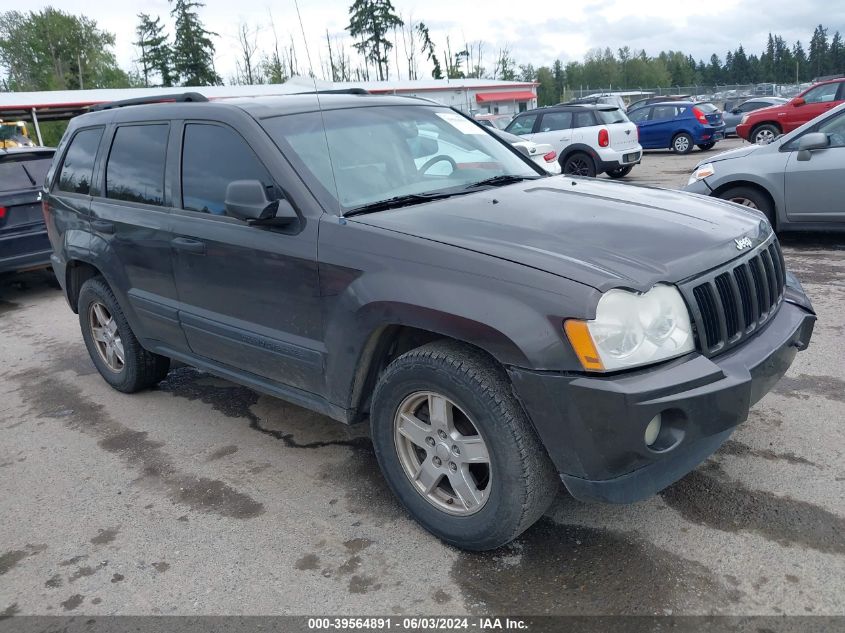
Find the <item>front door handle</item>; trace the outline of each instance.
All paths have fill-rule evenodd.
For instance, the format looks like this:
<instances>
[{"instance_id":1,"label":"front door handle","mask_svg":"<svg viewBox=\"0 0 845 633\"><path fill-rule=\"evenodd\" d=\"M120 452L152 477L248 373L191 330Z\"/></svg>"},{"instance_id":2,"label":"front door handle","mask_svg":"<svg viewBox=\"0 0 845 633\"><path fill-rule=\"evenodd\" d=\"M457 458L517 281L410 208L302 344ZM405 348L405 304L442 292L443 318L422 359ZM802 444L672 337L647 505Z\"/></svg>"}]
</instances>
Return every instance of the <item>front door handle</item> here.
<instances>
[{"instance_id":1,"label":"front door handle","mask_svg":"<svg viewBox=\"0 0 845 633\"><path fill-rule=\"evenodd\" d=\"M206 250L206 244L201 241L182 237L178 237L171 240L171 245L175 248L187 252L198 254L205 254Z\"/></svg>"},{"instance_id":2,"label":"front door handle","mask_svg":"<svg viewBox=\"0 0 845 633\"><path fill-rule=\"evenodd\" d=\"M114 233L115 228L114 223L108 221L102 220L93 220L91 223L92 228L99 233L110 234Z\"/></svg>"}]
</instances>

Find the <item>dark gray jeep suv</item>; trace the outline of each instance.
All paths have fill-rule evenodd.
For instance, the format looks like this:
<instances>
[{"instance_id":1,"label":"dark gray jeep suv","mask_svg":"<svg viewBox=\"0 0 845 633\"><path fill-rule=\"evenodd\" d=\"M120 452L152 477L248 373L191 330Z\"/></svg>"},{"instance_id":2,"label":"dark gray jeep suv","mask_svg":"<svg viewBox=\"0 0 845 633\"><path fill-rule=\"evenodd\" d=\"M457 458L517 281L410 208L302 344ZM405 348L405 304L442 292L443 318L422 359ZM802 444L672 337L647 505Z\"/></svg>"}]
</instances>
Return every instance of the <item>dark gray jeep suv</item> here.
<instances>
[{"instance_id":1,"label":"dark gray jeep suv","mask_svg":"<svg viewBox=\"0 0 845 633\"><path fill-rule=\"evenodd\" d=\"M87 349L106 382L128 393L156 385L174 359L349 423L369 418L376 458L393 492L420 523L445 541L467 549L491 549L516 537L544 513L562 482L576 498L626 503L652 494L680 478L717 449L808 344L816 316L798 281L786 269L777 239L763 215L727 202L585 178L550 177L468 117L427 101L396 97L310 94L284 97L115 107L74 118L57 152L43 192L54 269L79 320Z\"/></svg>"}]
</instances>

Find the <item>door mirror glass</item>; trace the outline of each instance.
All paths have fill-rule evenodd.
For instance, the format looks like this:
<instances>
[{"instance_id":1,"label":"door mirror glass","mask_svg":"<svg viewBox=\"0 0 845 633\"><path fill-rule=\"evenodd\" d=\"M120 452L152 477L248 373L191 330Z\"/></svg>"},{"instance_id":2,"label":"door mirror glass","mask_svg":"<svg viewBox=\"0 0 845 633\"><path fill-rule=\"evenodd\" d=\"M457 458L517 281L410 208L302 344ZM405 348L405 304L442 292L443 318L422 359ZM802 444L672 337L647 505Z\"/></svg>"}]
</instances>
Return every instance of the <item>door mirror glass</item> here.
<instances>
[{"instance_id":1,"label":"door mirror glass","mask_svg":"<svg viewBox=\"0 0 845 633\"><path fill-rule=\"evenodd\" d=\"M225 207L228 215L246 221L260 223L279 223L279 221L292 221L297 217L292 205L284 199L270 201L268 198L265 186L259 180L237 180L229 183L226 190Z\"/></svg>"},{"instance_id":2,"label":"door mirror glass","mask_svg":"<svg viewBox=\"0 0 845 633\"><path fill-rule=\"evenodd\" d=\"M826 149L829 145L829 139L827 134L821 132L807 133L798 140L798 151L797 160L802 161L806 161L810 160L812 150Z\"/></svg>"}]
</instances>

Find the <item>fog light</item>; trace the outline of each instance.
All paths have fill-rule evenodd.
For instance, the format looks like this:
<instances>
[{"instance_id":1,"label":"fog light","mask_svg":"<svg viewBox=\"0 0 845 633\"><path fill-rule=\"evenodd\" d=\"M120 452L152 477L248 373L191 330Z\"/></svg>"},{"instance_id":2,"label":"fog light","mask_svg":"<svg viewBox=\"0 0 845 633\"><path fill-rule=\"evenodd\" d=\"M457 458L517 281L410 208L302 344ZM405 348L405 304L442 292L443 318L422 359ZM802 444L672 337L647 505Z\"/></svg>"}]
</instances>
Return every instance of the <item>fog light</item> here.
<instances>
[{"instance_id":1,"label":"fog light","mask_svg":"<svg viewBox=\"0 0 845 633\"><path fill-rule=\"evenodd\" d=\"M657 414L648 424L645 430L644 439L647 446L651 446L656 442L662 426L661 414Z\"/></svg>"}]
</instances>

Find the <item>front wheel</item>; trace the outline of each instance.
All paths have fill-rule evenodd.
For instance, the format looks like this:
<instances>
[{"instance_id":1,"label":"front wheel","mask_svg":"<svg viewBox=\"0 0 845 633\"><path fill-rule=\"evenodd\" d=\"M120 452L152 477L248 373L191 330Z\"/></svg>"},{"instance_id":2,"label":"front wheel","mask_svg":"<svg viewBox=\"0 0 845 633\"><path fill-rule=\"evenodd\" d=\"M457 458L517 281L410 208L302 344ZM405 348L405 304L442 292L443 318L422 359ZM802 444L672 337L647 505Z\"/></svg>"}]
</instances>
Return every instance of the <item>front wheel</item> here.
<instances>
[{"instance_id":1,"label":"front wheel","mask_svg":"<svg viewBox=\"0 0 845 633\"><path fill-rule=\"evenodd\" d=\"M699 149L703 151L707 151L711 149L715 146L715 142L712 142L708 143L698 144Z\"/></svg>"},{"instance_id":2,"label":"front wheel","mask_svg":"<svg viewBox=\"0 0 845 633\"><path fill-rule=\"evenodd\" d=\"M375 388L371 417L371 431L376 457L389 486L412 516L430 532L452 545L469 550L489 550L510 542L543 515L559 488L559 481L550 460L513 393L504 370L480 350L457 342L443 341L431 343L400 356L388 366Z\"/></svg>"},{"instance_id":3,"label":"front wheel","mask_svg":"<svg viewBox=\"0 0 845 633\"><path fill-rule=\"evenodd\" d=\"M563 161L562 170L565 175L575 176L592 177L596 177L596 167L592 158L585 153L581 152L575 152L569 156Z\"/></svg>"},{"instance_id":4,"label":"front wheel","mask_svg":"<svg viewBox=\"0 0 845 633\"><path fill-rule=\"evenodd\" d=\"M632 170L634 166L626 166L609 170L606 172L609 177L615 179L619 179L624 177L628 175Z\"/></svg>"},{"instance_id":5,"label":"front wheel","mask_svg":"<svg viewBox=\"0 0 845 633\"><path fill-rule=\"evenodd\" d=\"M671 147L674 152L678 154L687 154L692 151L694 145L692 137L686 133L680 133L673 138Z\"/></svg>"},{"instance_id":6,"label":"front wheel","mask_svg":"<svg viewBox=\"0 0 845 633\"><path fill-rule=\"evenodd\" d=\"M772 226L775 227L773 206L768 197L755 188L739 186L731 188L724 191L719 194L719 198L730 201L745 207L758 210L764 214Z\"/></svg>"},{"instance_id":7,"label":"front wheel","mask_svg":"<svg viewBox=\"0 0 845 633\"><path fill-rule=\"evenodd\" d=\"M756 144L765 145L771 143L780 134L780 130L773 124L763 124L755 128L750 135L750 140Z\"/></svg>"},{"instance_id":8,"label":"front wheel","mask_svg":"<svg viewBox=\"0 0 845 633\"><path fill-rule=\"evenodd\" d=\"M80 290L78 305L78 312L83 338L93 363L103 378L114 388L125 393L131 393L153 386L164 378L169 370L170 359L147 351L142 347L132 331L111 289L102 277L95 277L86 281Z\"/></svg>"}]
</instances>

